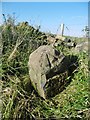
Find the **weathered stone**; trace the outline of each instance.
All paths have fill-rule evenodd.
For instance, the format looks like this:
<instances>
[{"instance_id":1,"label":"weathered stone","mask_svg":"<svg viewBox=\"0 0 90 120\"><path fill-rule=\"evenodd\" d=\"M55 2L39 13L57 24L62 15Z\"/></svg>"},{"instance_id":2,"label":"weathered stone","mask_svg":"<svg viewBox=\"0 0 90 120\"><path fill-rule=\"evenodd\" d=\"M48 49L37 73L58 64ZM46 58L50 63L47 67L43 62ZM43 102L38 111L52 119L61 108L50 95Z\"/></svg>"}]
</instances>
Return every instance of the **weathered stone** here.
<instances>
[{"instance_id":1,"label":"weathered stone","mask_svg":"<svg viewBox=\"0 0 90 120\"><path fill-rule=\"evenodd\" d=\"M50 89L50 87L47 89L47 86L49 86L48 84L50 84L50 82L48 81L55 80L54 82L53 81L51 83L54 83L54 82L57 81L57 83L56 84L58 84L58 82L57 79L56 80L54 79L55 77L58 78L57 75L60 75L60 73L65 73L65 71L68 71L69 67L71 63L71 60L70 57L66 57L62 53L55 49L53 46L50 45L44 45L44 46L41 46L32 53L30 54L28 65L29 66L29 75L30 75L30 79L31 79L31 81L35 89L41 97L43 97L45 99L47 96L55 96L51 93L52 95L47 95L47 93L50 93L46 91L49 91L48 89ZM59 89L60 85L58 86L58 89ZM55 87L52 87L51 90L52 90L52 88L55 88ZM69 72L66 73L69 74ZM65 75L64 77L66 77ZM49 83L47 84L47 83ZM66 74L65 74L66 75ZM60 76L59 76L60 77ZM58 79L59 80L59 79ZM61 83L60 83L61 84ZM57 93L57 92L56 93Z\"/></svg>"},{"instance_id":2,"label":"weathered stone","mask_svg":"<svg viewBox=\"0 0 90 120\"><path fill-rule=\"evenodd\" d=\"M55 38L55 39L59 39L59 40L63 41L67 38L66 37L59 35L58 34Z\"/></svg>"},{"instance_id":3,"label":"weathered stone","mask_svg":"<svg viewBox=\"0 0 90 120\"><path fill-rule=\"evenodd\" d=\"M64 55L55 49L51 46L45 45L47 46L42 46L37 49L32 53L31 54L29 58L29 63L28 61L29 68L29 72L32 83L35 89L37 89L38 92L40 96L43 96L41 97L45 98L44 90L43 89L47 81L46 77L46 73L47 75L50 71L50 70L54 69L54 67L61 63L61 62L64 58ZM56 70L57 68L57 67L55 68Z\"/></svg>"},{"instance_id":4,"label":"weathered stone","mask_svg":"<svg viewBox=\"0 0 90 120\"><path fill-rule=\"evenodd\" d=\"M83 42L79 44L78 44L75 49L76 52L88 51L88 47L89 43L87 42Z\"/></svg>"},{"instance_id":5,"label":"weathered stone","mask_svg":"<svg viewBox=\"0 0 90 120\"><path fill-rule=\"evenodd\" d=\"M49 44L52 44L56 42L56 41L55 37L49 36L47 36L47 40Z\"/></svg>"},{"instance_id":6,"label":"weathered stone","mask_svg":"<svg viewBox=\"0 0 90 120\"><path fill-rule=\"evenodd\" d=\"M48 44L52 44L54 46L58 46L63 45L64 47L71 48L76 47L77 43L73 40L72 40L69 38L59 35L58 34L55 38L55 36L49 36L51 35L47 36L47 42Z\"/></svg>"}]
</instances>

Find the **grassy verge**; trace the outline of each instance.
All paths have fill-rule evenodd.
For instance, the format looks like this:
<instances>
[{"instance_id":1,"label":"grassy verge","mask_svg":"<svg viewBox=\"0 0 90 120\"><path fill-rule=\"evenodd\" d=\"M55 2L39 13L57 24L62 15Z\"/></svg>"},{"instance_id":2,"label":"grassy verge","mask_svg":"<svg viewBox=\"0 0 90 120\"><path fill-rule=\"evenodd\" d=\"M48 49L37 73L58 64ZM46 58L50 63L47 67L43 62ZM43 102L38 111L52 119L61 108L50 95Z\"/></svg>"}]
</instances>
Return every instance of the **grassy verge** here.
<instances>
[{"instance_id":1,"label":"grassy verge","mask_svg":"<svg viewBox=\"0 0 90 120\"><path fill-rule=\"evenodd\" d=\"M24 23L18 24L20 25L15 25L12 23L13 24L9 24L1 26L0 25L0 29L2 33L3 50L2 53L2 70L1 68L2 78L1 82L2 84L2 96L1 94L3 104L2 111L2 119L5 120L14 120L18 119L27 120L34 119L38 120L42 118L43 119L82 119L89 120L90 116L89 114L90 112L90 106L88 94L89 92L88 80L89 82L88 72L89 74L88 67L88 56L87 52L83 52L77 53L72 52L72 48L71 50L62 48L57 48L60 50L66 55L76 55L78 58L79 66L74 75L70 84L59 94L52 98L45 101L38 97L31 84L28 72L28 69L27 64L30 53L36 49L38 47L46 42L45 35L45 34L40 32L38 29L34 29L34 28ZM76 41L81 41L81 39L77 38L78 40Z\"/></svg>"}]
</instances>

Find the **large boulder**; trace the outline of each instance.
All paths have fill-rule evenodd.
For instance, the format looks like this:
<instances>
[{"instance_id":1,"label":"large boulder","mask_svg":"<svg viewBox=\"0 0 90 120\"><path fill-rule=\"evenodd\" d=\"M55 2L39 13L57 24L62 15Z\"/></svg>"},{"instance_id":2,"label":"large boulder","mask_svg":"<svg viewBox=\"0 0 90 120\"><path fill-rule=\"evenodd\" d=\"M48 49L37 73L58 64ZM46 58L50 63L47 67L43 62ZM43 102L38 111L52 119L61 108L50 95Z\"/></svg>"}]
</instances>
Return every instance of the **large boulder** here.
<instances>
[{"instance_id":1,"label":"large boulder","mask_svg":"<svg viewBox=\"0 0 90 120\"><path fill-rule=\"evenodd\" d=\"M48 95L45 95L49 92L46 91L45 85L47 88L48 84L47 86L48 81L50 85L50 82L49 82L51 79L55 81L55 80L52 78L56 76L58 78L57 76L61 73L64 73L67 69L68 71L68 69L70 65L70 59L67 57L66 57L60 52L52 46L50 45L44 45L42 46L41 46L32 53L30 55L28 64L29 68L29 73L31 81L35 89L38 93L39 95L45 99Z\"/></svg>"}]
</instances>

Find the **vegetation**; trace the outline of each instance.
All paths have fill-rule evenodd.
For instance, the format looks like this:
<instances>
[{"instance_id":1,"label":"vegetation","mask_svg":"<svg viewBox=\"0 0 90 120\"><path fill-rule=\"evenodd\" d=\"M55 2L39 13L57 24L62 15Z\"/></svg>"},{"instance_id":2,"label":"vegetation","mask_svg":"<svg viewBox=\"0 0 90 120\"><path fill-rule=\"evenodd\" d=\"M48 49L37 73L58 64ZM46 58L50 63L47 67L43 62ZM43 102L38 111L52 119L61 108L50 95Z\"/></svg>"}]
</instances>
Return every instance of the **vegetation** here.
<instances>
[{"instance_id":1,"label":"vegetation","mask_svg":"<svg viewBox=\"0 0 90 120\"><path fill-rule=\"evenodd\" d=\"M42 45L47 44L46 37L45 33L40 32L38 27L37 29L36 29L28 24L27 22L18 23L16 26L13 18L9 16L4 24L0 26L0 31L1 35L0 38L2 42L1 46L2 48L2 54L1 58L2 62L0 65L1 66L0 71L2 76L2 80L0 80L0 85L2 85L2 96L1 94L3 104L2 111L2 119L5 120L14 120L18 119L27 120L35 119L38 120L42 118L43 119L80 119L89 120L90 116L89 114L90 110L90 106L88 94L89 90L88 83L89 79L88 75L89 71L88 70L88 53L86 52L75 53L70 51L68 48L59 47L56 49L62 50L62 51L65 55L72 54L77 56L78 58L79 65L78 69L74 72L74 76L72 79L71 83L59 94L52 98L45 101L40 98L34 90L31 84L28 72L28 68L27 64L29 57L30 53L34 51L37 48ZM78 38L77 37L77 41L83 40Z\"/></svg>"}]
</instances>

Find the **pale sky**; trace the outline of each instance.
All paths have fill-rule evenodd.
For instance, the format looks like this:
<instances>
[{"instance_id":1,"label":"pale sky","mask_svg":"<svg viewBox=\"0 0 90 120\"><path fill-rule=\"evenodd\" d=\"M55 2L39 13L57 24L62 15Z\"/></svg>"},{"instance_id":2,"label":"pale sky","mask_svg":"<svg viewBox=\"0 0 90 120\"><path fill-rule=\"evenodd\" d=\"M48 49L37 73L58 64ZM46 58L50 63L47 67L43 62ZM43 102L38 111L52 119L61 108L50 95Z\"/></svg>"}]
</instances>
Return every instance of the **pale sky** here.
<instances>
[{"instance_id":1,"label":"pale sky","mask_svg":"<svg viewBox=\"0 0 90 120\"><path fill-rule=\"evenodd\" d=\"M57 33L57 29L59 29L58 33L60 33L60 27L59 27L61 23L64 23L65 25L65 30L64 34L66 35L75 36L82 36L83 34L82 30L87 24L88 26L88 2L2 2L2 13L3 13L7 16L8 14L12 15L14 12L17 18L17 22L28 21L30 25L36 26L40 25L41 27L41 31L55 33L55 34ZM66 29L67 26L69 30Z\"/></svg>"}]
</instances>

